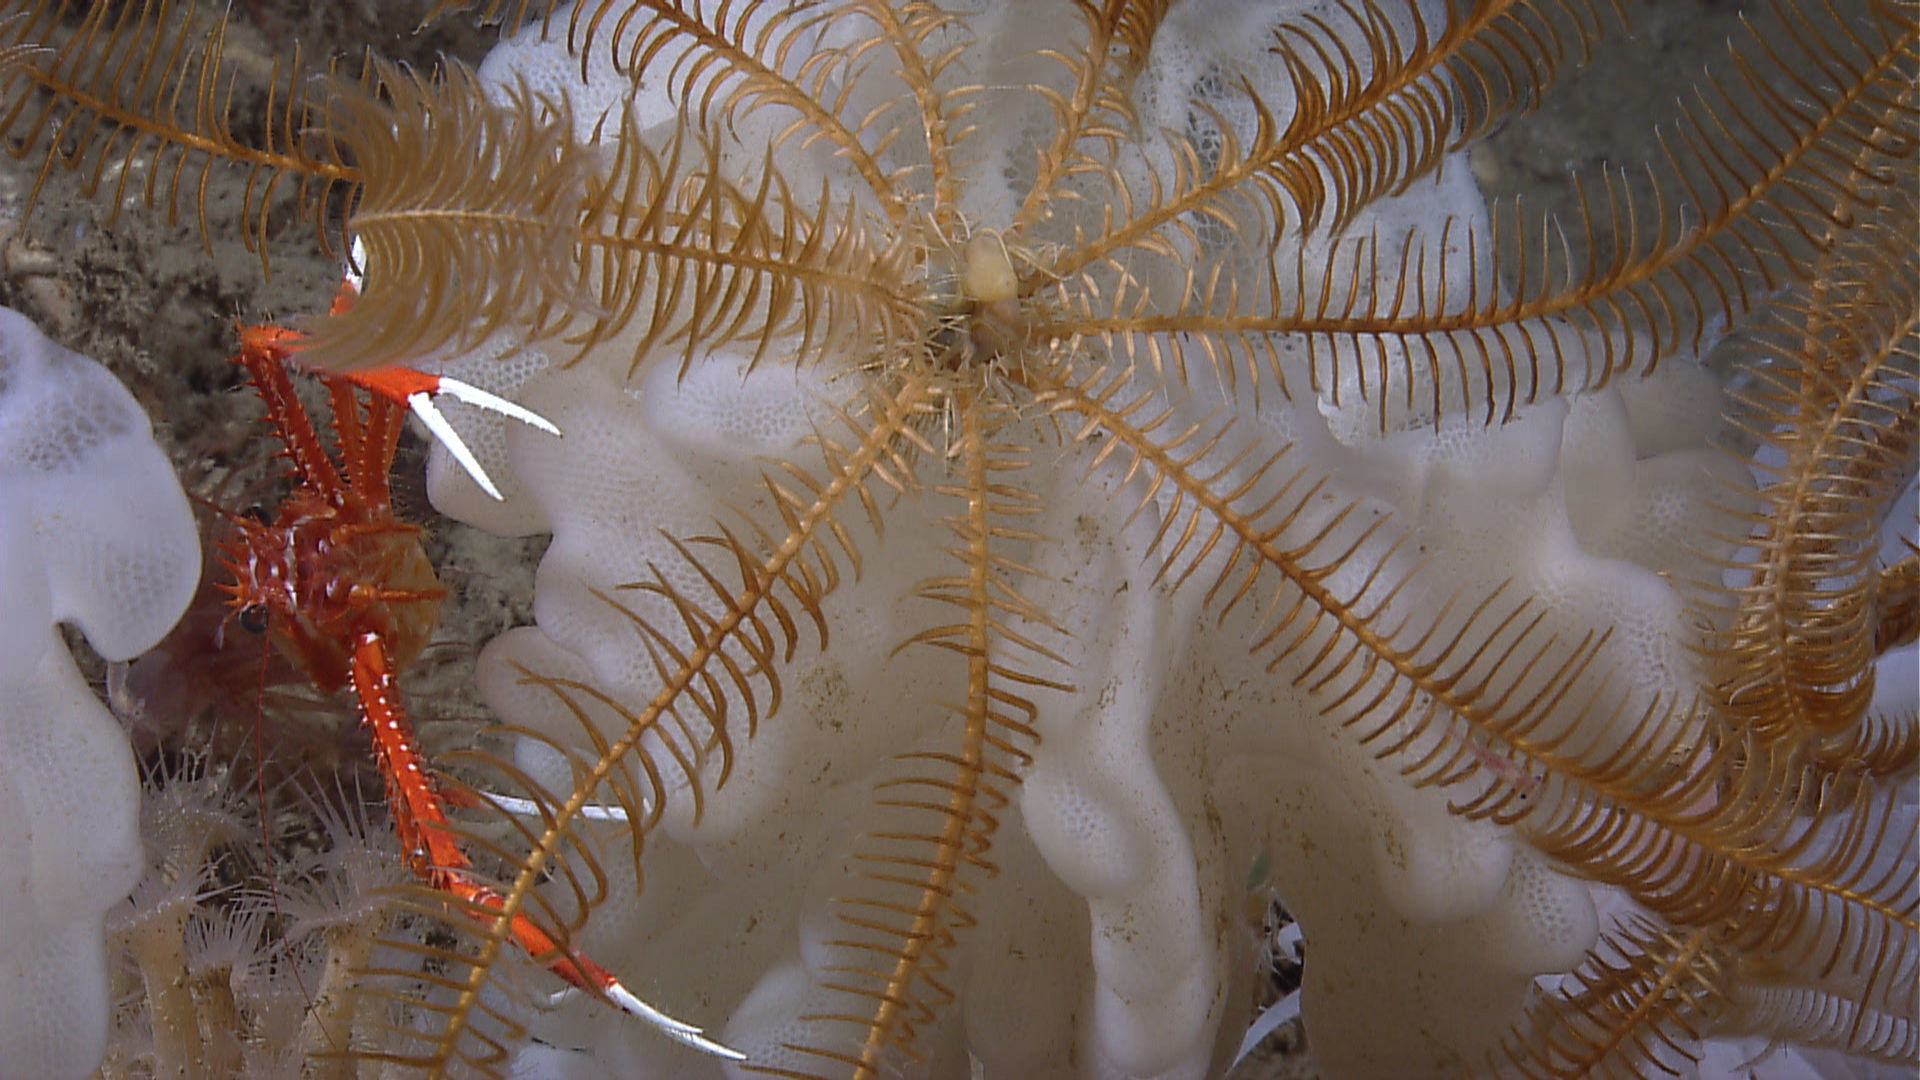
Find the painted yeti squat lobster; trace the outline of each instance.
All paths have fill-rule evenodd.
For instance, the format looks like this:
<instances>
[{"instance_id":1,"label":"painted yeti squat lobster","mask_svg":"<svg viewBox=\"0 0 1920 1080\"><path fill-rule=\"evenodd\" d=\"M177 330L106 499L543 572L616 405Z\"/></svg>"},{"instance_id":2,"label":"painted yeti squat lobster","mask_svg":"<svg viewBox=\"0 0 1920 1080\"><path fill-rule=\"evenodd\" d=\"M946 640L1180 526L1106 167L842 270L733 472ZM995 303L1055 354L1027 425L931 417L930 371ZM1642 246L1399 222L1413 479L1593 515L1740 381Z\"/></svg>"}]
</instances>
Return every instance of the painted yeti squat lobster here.
<instances>
[{"instance_id":1,"label":"painted yeti squat lobster","mask_svg":"<svg viewBox=\"0 0 1920 1080\"><path fill-rule=\"evenodd\" d=\"M431 401L441 392L558 434L557 429L537 415L464 383L395 366L351 374L313 373L329 390L341 464L329 457L294 389L288 366L303 344L299 332L276 326L242 326L239 362L260 394L291 462L296 486L270 523L236 517L237 536L221 544L221 560L235 580L224 588L243 628L273 634L273 642L326 691L352 685L371 736L406 863L413 873L477 918L505 910L502 894L478 880L447 819L445 796L423 756L400 700L394 674L417 656L430 638L444 593L419 542L420 528L395 519L388 476L406 413L417 413L486 491L499 494ZM516 944L568 984L602 998L690 1047L737 1060L745 1056L703 1037L700 1028L671 1018L633 995L613 975L584 955L564 948L523 913L514 913L509 930ZM332 307L336 314L352 303L357 291L351 274Z\"/></svg>"}]
</instances>

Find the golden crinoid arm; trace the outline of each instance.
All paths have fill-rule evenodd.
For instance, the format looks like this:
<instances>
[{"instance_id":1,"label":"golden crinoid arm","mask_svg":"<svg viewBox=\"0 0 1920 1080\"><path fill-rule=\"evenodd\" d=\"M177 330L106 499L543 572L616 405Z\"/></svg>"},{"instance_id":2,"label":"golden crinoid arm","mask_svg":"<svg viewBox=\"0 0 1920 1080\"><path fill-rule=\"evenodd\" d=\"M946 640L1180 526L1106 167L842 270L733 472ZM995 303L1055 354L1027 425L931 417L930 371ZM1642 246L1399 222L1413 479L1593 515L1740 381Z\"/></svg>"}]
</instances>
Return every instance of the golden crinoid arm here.
<instances>
[{"instance_id":1,"label":"golden crinoid arm","mask_svg":"<svg viewBox=\"0 0 1920 1080\"><path fill-rule=\"evenodd\" d=\"M850 1067L853 1077L880 1076L887 1062L925 1059L924 1031L955 998L950 952L961 932L975 923L971 899L976 880L998 872L989 855L999 823L1037 739L1040 710L1033 698L1072 688L1035 670L1063 671L1064 660L1035 637L1061 634L1045 610L1024 594L1020 580L1037 572L1018 555L1039 537L1028 525L1043 511L1037 497L1017 482L1031 449L994 439L992 428L1009 420L998 408L963 400L955 405L959 427L948 455L955 467L935 493L957 504L942 524L955 540L953 573L920 582L916 595L951 611L956 621L928 626L900 647L938 649L965 666L964 689L940 738L897 756L874 783L868 831L852 852L847 893L834 897L841 932L824 941L823 989L852 997L844 1014L831 1006L817 1018L834 1022L797 1051L804 1070L774 1069L789 1076L813 1075L814 1068Z\"/></svg>"},{"instance_id":2,"label":"golden crinoid arm","mask_svg":"<svg viewBox=\"0 0 1920 1080\"><path fill-rule=\"evenodd\" d=\"M1897 496L1913 483L1916 432L1920 427L1920 297L1913 280L1916 193L1909 179L1834 238L1811 281L1773 300L1740 344L1729 416L1751 448L1745 464L1760 480L1757 492L1729 492L1730 557L1709 560L1714 576L1691 584L1695 616L1708 634L1694 749L1594 781L1595 799L1575 799L1523 823L1538 846L1600 880L1616 884L1665 920L1665 931L1642 930L1589 956L1590 974L1545 996L1507 1047L1511 1065L1524 1075L1570 1076L1683 1066L1695 1039L1717 1034L1766 1038L1909 1065L1920 1052L1914 985L1920 962L1920 890L1911 785L1915 765L1913 717L1874 715L1875 663L1889 642L1882 626L1900 620L1904 568L1880 566L1883 527Z\"/></svg>"},{"instance_id":3,"label":"golden crinoid arm","mask_svg":"<svg viewBox=\"0 0 1920 1080\"><path fill-rule=\"evenodd\" d=\"M1049 200L1064 193L1072 176L1098 174L1102 168L1101 157L1088 151L1104 144L1110 152L1113 142L1126 136L1135 119L1126 95L1146 62L1148 49L1169 5L1168 0L1076 0L1072 14L1087 26L1087 42L1084 50L1052 50L1046 58L1065 65L1072 74L1071 91L1059 92L1043 85L1035 87L1043 94L1056 121L1049 145L1039 153L1035 177L1012 222L1013 230L1032 229L1051 212Z\"/></svg>"},{"instance_id":4,"label":"golden crinoid arm","mask_svg":"<svg viewBox=\"0 0 1920 1080\"><path fill-rule=\"evenodd\" d=\"M1497 2L1448 7L1445 23L1432 25L1419 5L1400 11L1372 2L1344 3L1325 15L1304 15L1283 28L1271 50L1292 84L1291 116L1277 115L1269 104L1255 100L1253 132L1246 140L1226 135L1214 162L1194 161L1136 212L1070 250L1048 268L1052 276L1067 275L1137 246L1154 247L1156 234L1192 214L1222 215L1228 221L1245 209L1263 215L1268 229L1313 228L1325 217L1343 225L1365 206L1434 172L1443 158L1478 136L1494 121L1526 109L1565 66L1583 60L1608 23L1600 3L1580 0L1542 4L1519 0Z\"/></svg>"},{"instance_id":5,"label":"golden crinoid arm","mask_svg":"<svg viewBox=\"0 0 1920 1080\"><path fill-rule=\"evenodd\" d=\"M590 181L580 211L576 258L595 288L581 323L567 338L581 353L612 337L630 352L629 379L651 353L677 350L683 373L701 351L740 341L752 345L754 367L771 355L783 363L845 363L847 357L903 345L918 328L923 300L904 244L870 234L862 211L795 184L772 156L762 160L755 176L736 177L723 160L722 139L680 126L665 135L643 131L630 119L622 121L610 169Z\"/></svg>"},{"instance_id":6,"label":"golden crinoid arm","mask_svg":"<svg viewBox=\"0 0 1920 1080\"><path fill-rule=\"evenodd\" d=\"M9 134L15 158L40 157L40 169L26 201L29 211L55 167L86 174L85 192L107 200L110 223L135 190L149 207L163 207L172 221L190 201L204 241L212 242L205 198L212 169L238 167L248 175L239 214L246 243L266 262L266 245L289 186L296 209L328 251L343 251L337 231L340 212L352 201L358 174L333 144L312 134L308 81L297 54L268 73L267 113L257 142L236 137L229 116L238 76L224 57L226 19L201 15L198 5L167 0L120 5L92 4L75 25L66 23L74 4L47 0L13 0L0 6L0 43L9 53L0 70L0 133Z\"/></svg>"},{"instance_id":7,"label":"golden crinoid arm","mask_svg":"<svg viewBox=\"0 0 1920 1080\"><path fill-rule=\"evenodd\" d=\"M203 19L192 4L91 5L76 27L66 26L67 5L21 1L0 10L0 47L8 48L0 125L22 137L12 153L43 155L31 201L55 166L82 171L118 213L131 184L143 183L145 201L176 213L191 199L205 234L209 171L228 166L245 170L244 234L261 255L288 192L326 250L344 257L351 238L362 279L358 301L339 317L313 321L303 362L336 370L417 361L447 346L470 348L505 329L533 339L563 333L581 351L633 328L634 362L654 345L755 339L761 345L798 332L801 346L783 359L812 356L877 327L897 336L919 311L905 263L908 245L867 237L867 215L904 216L889 177L868 170L869 197L838 204L808 178L797 190L767 154L824 138L845 155L883 137L823 106L820 85L780 81L776 74L811 28L741 19L721 28L664 14L637 39L619 38L623 71L670 45L726 46L706 62L686 64L675 80L676 97L705 101L715 123L751 105L761 114L806 103L799 126L771 133L761 169L720 168L721 144L737 155L738 142L688 131L668 137L637 131L630 116L581 116L522 85L488 85L455 61L430 75L369 59L358 78L311 79L296 55L271 73L265 127L252 143L235 135L227 115L239 76L224 56L225 21Z\"/></svg>"},{"instance_id":8,"label":"golden crinoid arm","mask_svg":"<svg viewBox=\"0 0 1920 1080\"><path fill-rule=\"evenodd\" d=\"M1873 661L1899 638L1905 568L1879 569L1882 529L1897 497L1912 481L1920 435L1920 302L1911 273L1914 191L1902 191L1850 233L1821 263L1815 284L1775 304L1772 319L1752 333L1737 419L1754 437L1751 466L1767 480L1744 520L1752 529L1750 554L1729 568L1729 584L1710 610L1715 624L1726 628L1714 647L1720 673L1720 705L1731 722L1771 740L1847 742L1865 718L1874 690Z\"/></svg>"},{"instance_id":9,"label":"golden crinoid arm","mask_svg":"<svg viewBox=\"0 0 1920 1080\"><path fill-rule=\"evenodd\" d=\"M1101 303L1073 310L1046 331L1092 335L1135 351L1151 343L1157 363L1237 381L1277 382L1285 393L1315 392L1377 415L1380 432L1414 417L1466 413L1496 423L1526 403L1594 386L1696 348L1782 285L1809 275L1824 237L1912 173L1913 64L1920 51L1920 23L1909 6L1877 0L1858 24L1816 5L1780 5L1793 35L1788 44L1756 38L1738 47L1731 70L1703 89L1667 139L1651 192L1624 174L1586 182L1578 223L1533 223L1516 204L1479 221L1469 218L1404 226L1399 236L1372 226L1340 237L1347 257L1328 260L1281 252L1264 279L1194 275L1181 305ZM1201 217L1258 235L1252 222L1291 221L1297 207L1346 206L1345 184L1370 193L1395 190L1432 171L1452 122L1463 123L1440 96L1431 109L1381 104L1399 122L1365 144L1395 151L1344 162L1329 151L1276 157L1289 138L1279 119L1261 114L1252 140L1225 139L1214 162L1174 155L1170 175L1147 182L1115 178L1120 197L1089 238L1052 263L1054 273L1117 272L1123 258L1166 257L1199 245ZM1373 70L1370 85L1421 72L1421 49L1400 41L1413 58L1395 65L1391 25L1370 23L1373 68L1337 52L1316 63L1338 72ZM1450 44L1458 78L1513 77L1512 64L1486 58L1481 38L1434 34L1428 53ZM1285 356L1303 342L1311 353L1309 386L1289 385ZM1294 67L1300 95L1324 91L1313 67ZM1462 247L1473 256L1461 267L1443 254ZM1564 226L1582 238L1575 246L1554 235ZM1276 178L1266 168L1275 161L1293 163ZM1398 282L1396 287L1367 290L1367 281ZM1242 171L1245 183L1214 190ZM1506 41L1496 24L1481 35Z\"/></svg>"},{"instance_id":10,"label":"golden crinoid arm","mask_svg":"<svg viewBox=\"0 0 1920 1080\"><path fill-rule=\"evenodd\" d=\"M345 315L317 324L310 359L343 367L421 357L445 346L471 348L504 330L531 340L558 336L577 357L612 339L629 352L628 378L662 345L681 348L683 370L698 350L748 340L761 358L777 347L781 362L798 363L905 337L917 326L921 298L909 266L911 245L871 233L872 199L838 200L811 172L776 160L785 135L766 131L772 146L744 146L738 138L676 120L655 124L638 107L585 117L521 84L488 85L455 64L432 80L378 65L373 92L338 85L327 118L329 135L351 149L366 182L346 228L364 247L366 278L361 298ZM715 73L710 82L685 85L680 94L715 92L726 79ZM735 89L751 98L754 78ZM756 48L776 49L759 35Z\"/></svg>"},{"instance_id":11,"label":"golden crinoid arm","mask_svg":"<svg viewBox=\"0 0 1920 1080\"><path fill-rule=\"evenodd\" d=\"M327 141L355 161L362 185L345 223L361 276L359 295L342 314L310 322L312 334L301 360L316 366L347 370L422 358L449 344L470 346L509 325L534 337L550 333L575 310L593 305L576 249L581 206L593 167L591 152L575 142L572 120L563 103L540 99L525 87L489 88L457 62L430 76L376 60L363 84L333 80L323 118Z\"/></svg>"},{"instance_id":12,"label":"golden crinoid arm","mask_svg":"<svg viewBox=\"0 0 1920 1080\"><path fill-rule=\"evenodd\" d=\"M1592 951L1583 966L1567 976L1559 993L1542 998L1527 1021L1492 1056L1490 1072L1496 1075L1551 1078L1619 1074L1685 1067L1692 1062L1684 1048L1700 1037L1704 1018L1722 1006L1728 957L1713 950L1704 931L1682 936L1661 929L1653 920L1640 919L1612 934Z\"/></svg>"},{"instance_id":13,"label":"golden crinoid arm","mask_svg":"<svg viewBox=\"0 0 1920 1080\"><path fill-rule=\"evenodd\" d=\"M559 0L437 0L428 20L466 11L516 27L534 19L542 35L559 36L578 59L584 76L596 63L609 63L617 76L654 85L652 93L691 106L688 120L711 132L758 113L779 118L769 131L777 148L791 140L799 151L821 142L855 171L867 199L897 226L909 212L898 171L882 167L878 150L893 139L887 108L852 107L846 90L858 78L850 68L858 54L837 47L842 39L822 38L822 25L848 14L847 6L821 3L717 4L693 0L593 0L568 6ZM887 5L874 5L866 14L891 30L902 63L917 64L912 38L925 36L927 8L909 17L913 30L894 19ZM922 106L938 110L930 71L922 71Z\"/></svg>"}]
</instances>

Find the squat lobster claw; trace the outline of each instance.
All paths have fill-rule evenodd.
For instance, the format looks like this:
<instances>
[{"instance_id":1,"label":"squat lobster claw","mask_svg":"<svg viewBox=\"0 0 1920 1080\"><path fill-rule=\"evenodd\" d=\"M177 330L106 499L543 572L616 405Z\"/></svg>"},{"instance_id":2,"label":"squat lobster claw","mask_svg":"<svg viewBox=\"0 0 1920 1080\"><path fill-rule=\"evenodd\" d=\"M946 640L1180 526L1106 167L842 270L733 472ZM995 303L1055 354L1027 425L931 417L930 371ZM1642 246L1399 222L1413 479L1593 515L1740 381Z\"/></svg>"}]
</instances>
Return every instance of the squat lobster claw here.
<instances>
[{"instance_id":1,"label":"squat lobster claw","mask_svg":"<svg viewBox=\"0 0 1920 1080\"><path fill-rule=\"evenodd\" d=\"M302 346L300 333L278 326L241 326L239 362L264 401L294 470L296 485L271 523L235 517L236 537L221 544L221 560L235 578L225 588L242 626L272 632L274 643L327 691L352 685L372 739L407 866L427 885L456 899L479 919L506 912L506 897L477 878L446 814L446 798L419 747L401 703L394 673L420 653L431 634L444 593L419 542L420 529L394 518L388 476L406 411L419 415L483 488L498 499L501 494L431 401L441 392L558 434L556 427L536 414L459 381L395 366L347 376L316 373L329 391L340 448L340 465L329 456L294 392L288 366ZM746 1055L704 1037L700 1028L668 1016L633 995L612 974L583 954L564 946L522 912L508 922L512 940L570 986L599 997L689 1047L735 1061ZM351 273L333 307L336 312L351 303L356 290Z\"/></svg>"},{"instance_id":2,"label":"squat lobster claw","mask_svg":"<svg viewBox=\"0 0 1920 1080\"><path fill-rule=\"evenodd\" d=\"M441 393L478 408L507 416L558 438L561 433L556 425L534 411L461 380L395 365L333 376L407 408L425 425L483 491L498 501L504 497L464 440L432 401ZM279 326L248 326L235 321L245 354L250 349L275 356L284 365L300 347L301 333ZM359 292L361 275L349 266L329 313L338 315L351 306ZM354 259L365 258L359 241L355 241Z\"/></svg>"},{"instance_id":3,"label":"squat lobster claw","mask_svg":"<svg viewBox=\"0 0 1920 1080\"><path fill-rule=\"evenodd\" d=\"M477 484L496 501L504 498L464 441L433 403L433 397L443 394L485 410L502 414L555 436L561 435L559 429L539 414L460 380L401 367L385 367L343 377L374 393L402 401L424 424Z\"/></svg>"}]
</instances>

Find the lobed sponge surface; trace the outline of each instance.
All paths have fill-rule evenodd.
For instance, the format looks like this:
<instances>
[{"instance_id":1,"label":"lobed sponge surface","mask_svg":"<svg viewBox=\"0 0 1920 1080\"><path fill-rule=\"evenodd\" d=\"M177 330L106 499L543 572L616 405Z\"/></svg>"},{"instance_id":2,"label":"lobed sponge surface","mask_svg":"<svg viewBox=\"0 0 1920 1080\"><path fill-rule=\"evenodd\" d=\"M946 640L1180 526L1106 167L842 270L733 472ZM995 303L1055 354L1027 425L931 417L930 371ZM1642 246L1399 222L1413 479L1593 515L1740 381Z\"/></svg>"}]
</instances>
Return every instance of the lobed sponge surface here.
<instances>
[{"instance_id":1,"label":"lobed sponge surface","mask_svg":"<svg viewBox=\"0 0 1920 1080\"><path fill-rule=\"evenodd\" d=\"M0 1079L81 1077L94 1070L104 1049L110 1006L102 929L104 913L130 890L144 867L136 822L140 790L135 764L118 724L94 696L58 637L55 622L71 623L107 659L127 659L156 643L185 609L199 576L198 534L187 502L134 397L99 364L52 342L20 314L0 308L0 613L0 822L0 952Z\"/></svg>"}]
</instances>

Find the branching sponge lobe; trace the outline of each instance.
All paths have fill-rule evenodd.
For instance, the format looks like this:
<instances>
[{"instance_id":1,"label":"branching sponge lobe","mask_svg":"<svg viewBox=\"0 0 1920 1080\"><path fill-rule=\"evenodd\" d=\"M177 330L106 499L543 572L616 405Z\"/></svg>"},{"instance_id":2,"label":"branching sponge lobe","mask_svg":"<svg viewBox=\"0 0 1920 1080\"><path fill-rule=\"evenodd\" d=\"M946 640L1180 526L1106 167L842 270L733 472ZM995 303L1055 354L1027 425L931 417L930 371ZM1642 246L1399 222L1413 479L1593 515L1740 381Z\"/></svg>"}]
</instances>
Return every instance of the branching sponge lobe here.
<instances>
[{"instance_id":1,"label":"branching sponge lobe","mask_svg":"<svg viewBox=\"0 0 1920 1080\"><path fill-rule=\"evenodd\" d=\"M0 747L0 939L0 1077L79 1078L96 1067L106 1043L112 1006L102 925L105 913L132 889L145 864L136 820L141 787L120 726L94 696L59 636L56 621L71 624L107 659L125 660L156 644L187 606L201 570L197 531L184 495L135 398L99 364L51 342L21 314L0 308Z\"/></svg>"}]
</instances>

